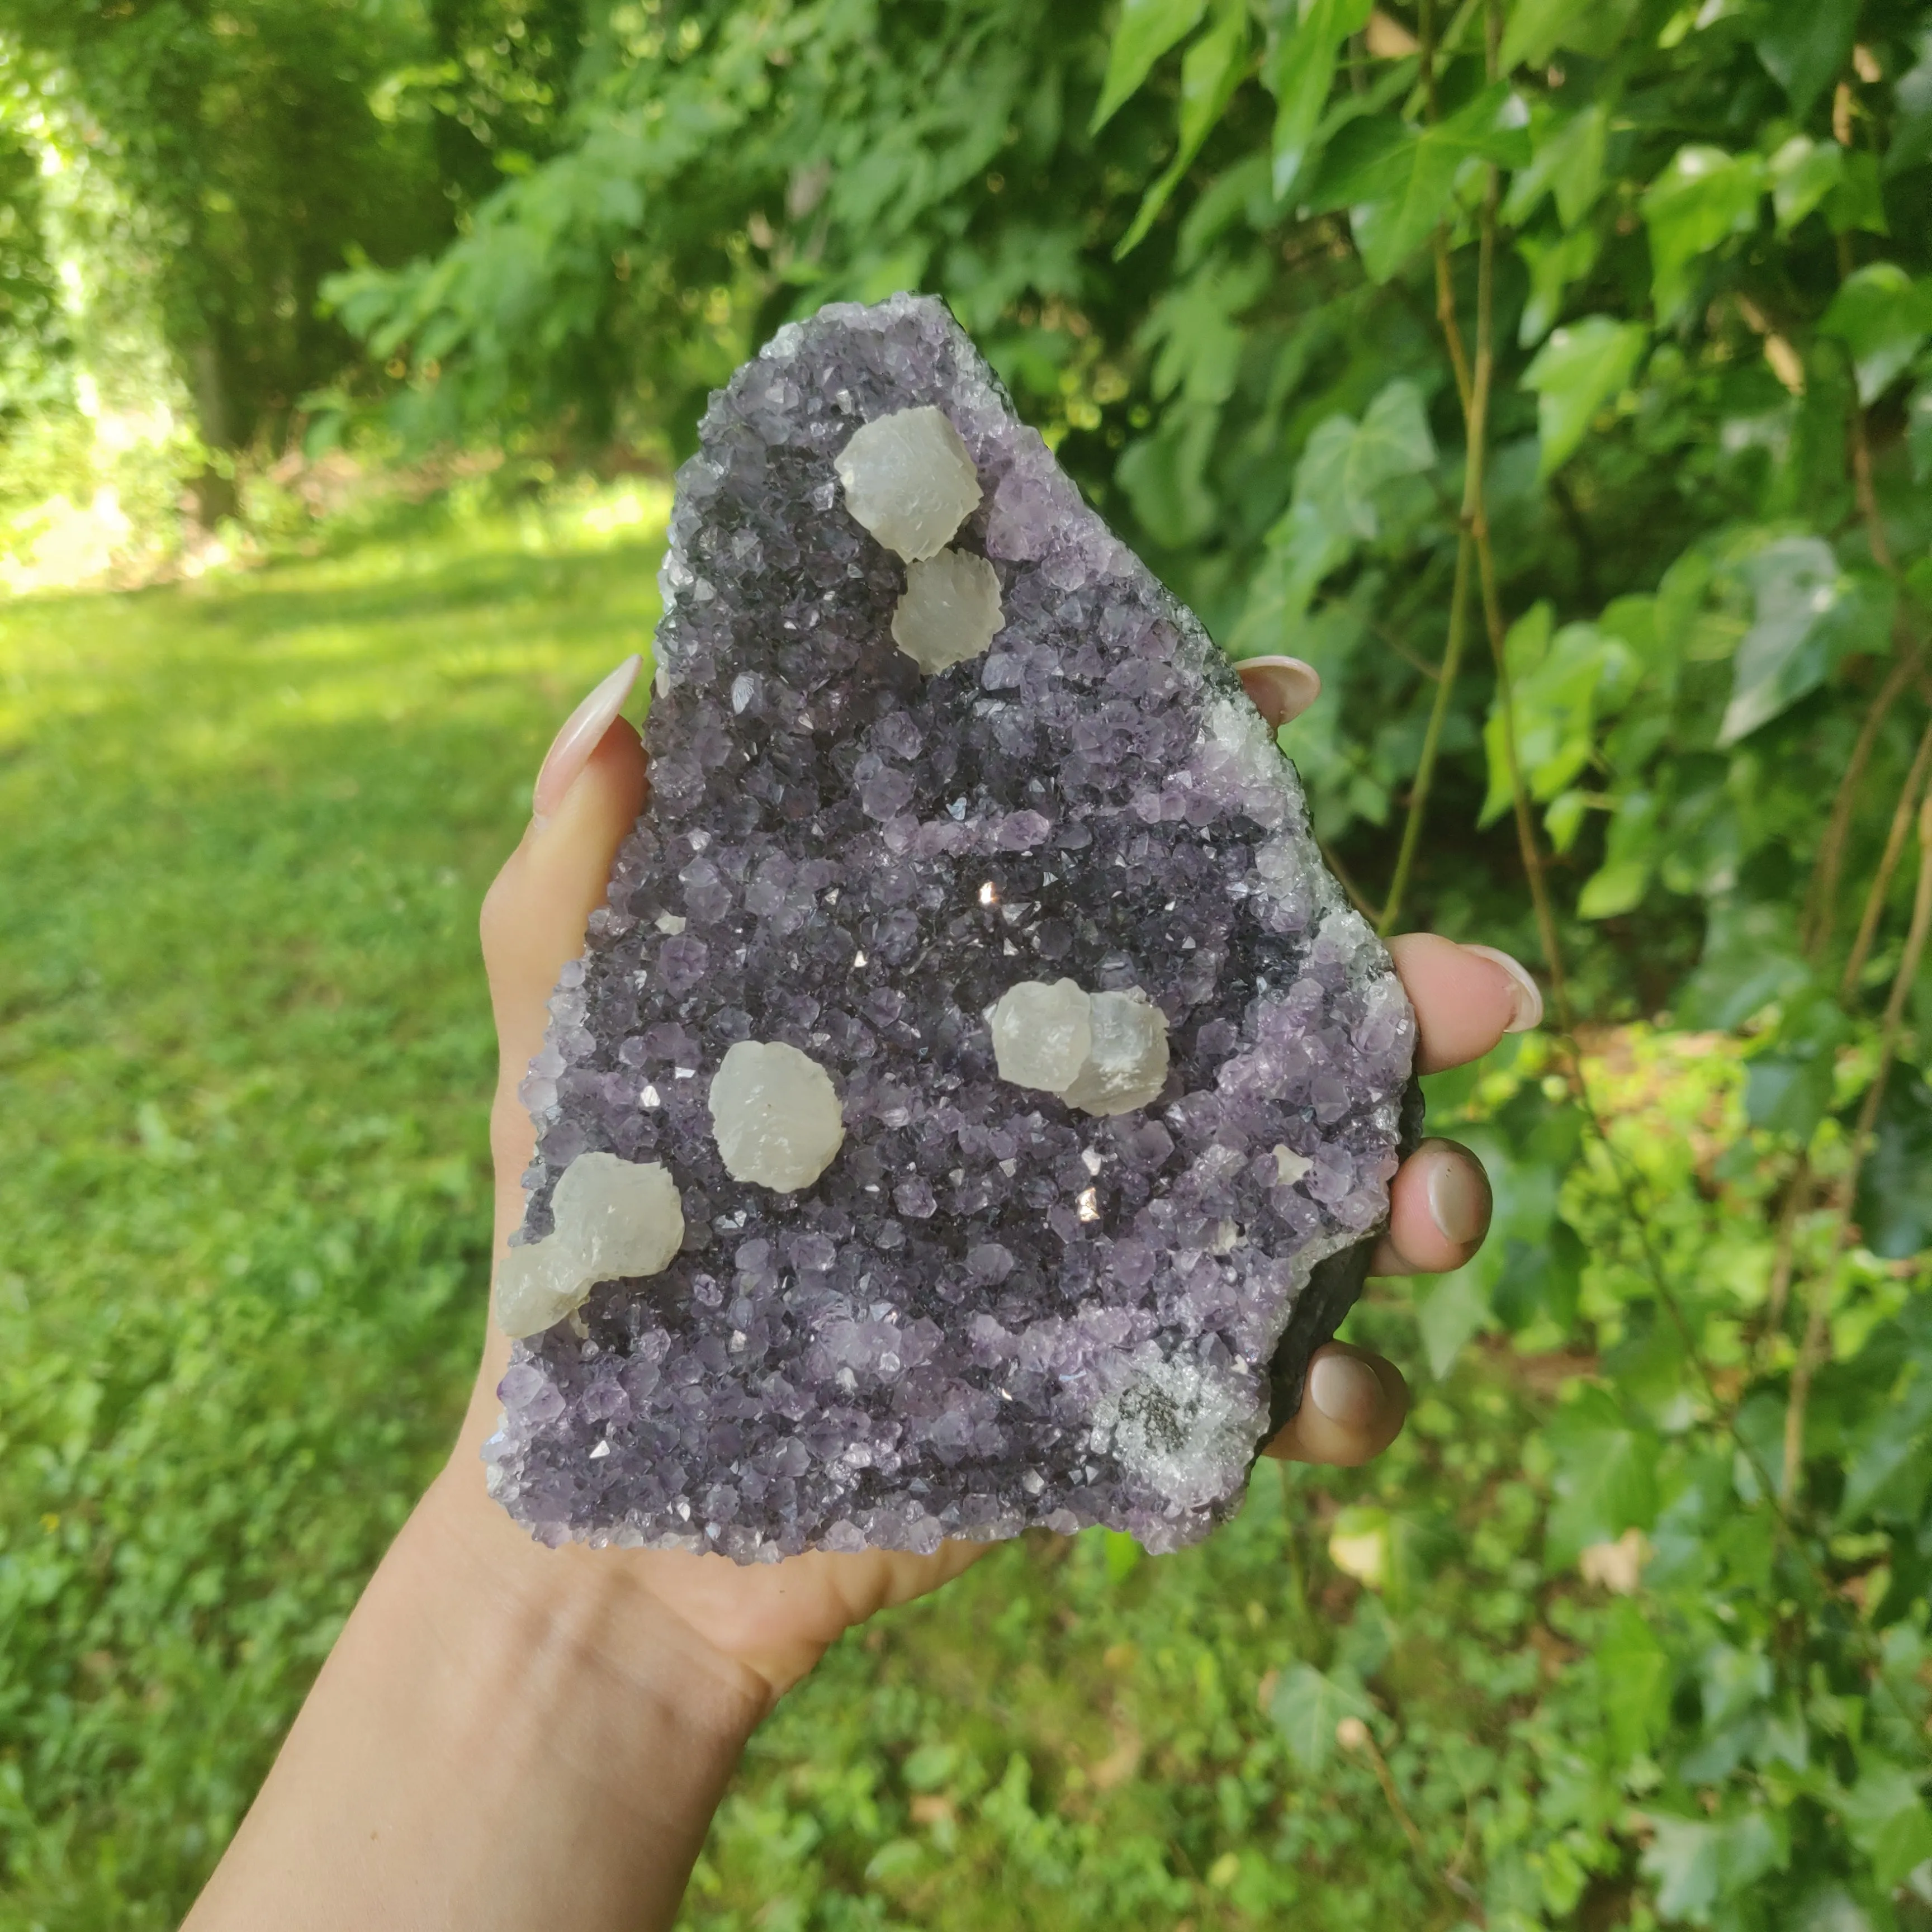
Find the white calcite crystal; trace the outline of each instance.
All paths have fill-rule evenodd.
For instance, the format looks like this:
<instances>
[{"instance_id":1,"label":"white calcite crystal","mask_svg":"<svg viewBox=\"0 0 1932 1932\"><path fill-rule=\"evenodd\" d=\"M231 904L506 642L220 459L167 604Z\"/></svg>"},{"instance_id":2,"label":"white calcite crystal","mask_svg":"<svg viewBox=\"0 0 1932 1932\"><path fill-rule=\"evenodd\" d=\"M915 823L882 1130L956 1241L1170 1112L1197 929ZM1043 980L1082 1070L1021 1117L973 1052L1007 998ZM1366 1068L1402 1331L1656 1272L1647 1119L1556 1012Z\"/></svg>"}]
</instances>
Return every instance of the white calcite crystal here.
<instances>
[{"instance_id":1,"label":"white calcite crystal","mask_svg":"<svg viewBox=\"0 0 1932 1932\"><path fill-rule=\"evenodd\" d=\"M734 1179L787 1192L810 1186L835 1159L845 1135L838 1095L824 1070L803 1052L783 1042L739 1041L727 1051L710 1087L709 1099L715 1138L725 1169Z\"/></svg>"},{"instance_id":2,"label":"white calcite crystal","mask_svg":"<svg viewBox=\"0 0 1932 1932\"><path fill-rule=\"evenodd\" d=\"M890 628L895 642L928 676L984 654L1004 623L998 574L987 560L963 552L945 549L934 556L908 565L907 590L896 608Z\"/></svg>"},{"instance_id":3,"label":"white calcite crystal","mask_svg":"<svg viewBox=\"0 0 1932 1932\"><path fill-rule=\"evenodd\" d=\"M1089 994L1069 978L1053 982L1023 982L1008 991L988 1013L1000 1076L1017 1084L1054 1093L1071 1106L1102 1118L1144 1107L1160 1096L1170 1064L1166 1020L1160 1009L1138 988Z\"/></svg>"},{"instance_id":4,"label":"white calcite crystal","mask_svg":"<svg viewBox=\"0 0 1932 1932\"><path fill-rule=\"evenodd\" d=\"M943 550L982 498L974 460L956 430L940 408L926 405L892 412L859 428L832 464L852 516L881 543L910 564L933 557Z\"/></svg>"},{"instance_id":5,"label":"white calcite crystal","mask_svg":"<svg viewBox=\"0 0 1932 1932\"><path fill-rule=\"evenodd\" d=\"M1062 1096L1067 1104L1099 1117L1116 1115L1147 1106L1158 1097L1165 1084L1170 1061L1166 1016L1138 988L1094 994L1090 1004L1091 1047L1085 1064Z\"/></svg>"},{"instance_id":6,"label":"white calcite crystal","mask_svg":"<svg viewBox=\"0 0 1932 1932\"><path fill-rule=\"evenodd\" d=\"M680 1251L686 1231L680 1195L668 1171L660 1162L634 1163L605 1152L590 1152L572 1160L557 1183L553 1200L554 1231L542 1240L507 1250L497 1271L496 1298L498 1324L512 1337L524 1337L548 1329L580 1306L599 1281L646 1276L660 1273Z\"/></svg>"},{"instance_id":7,"label":"white calcite crystal","mask_svg":"<svg viewBox=\"0 0 1932 1932\"><path fill-rule=\"evenodd\" d=\"M1078 1078L1088 1060L1092 1042L1090 997L1070 978L1052 982L1023 982L1008 990L988 1014L1000 1077L1016 1084L1062 1095Z\"/></svg>"}]
</instances>

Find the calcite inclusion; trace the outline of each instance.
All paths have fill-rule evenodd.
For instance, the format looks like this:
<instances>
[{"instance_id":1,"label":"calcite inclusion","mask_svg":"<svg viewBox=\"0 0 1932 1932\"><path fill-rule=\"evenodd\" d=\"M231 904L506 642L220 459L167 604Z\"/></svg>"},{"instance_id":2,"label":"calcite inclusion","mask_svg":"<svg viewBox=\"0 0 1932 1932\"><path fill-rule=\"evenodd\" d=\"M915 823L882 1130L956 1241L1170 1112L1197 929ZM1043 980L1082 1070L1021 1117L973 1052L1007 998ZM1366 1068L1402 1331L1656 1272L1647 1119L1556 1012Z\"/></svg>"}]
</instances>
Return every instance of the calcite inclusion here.
<instances>
[{"instance_id":1,"label":"calcite inclusion","mask_svg":"<svg viewBox=\"0 0 1932 1932\"><path fill-rule=\"evenodd\" d=\"M714 398L676 485L647 737L650 796L553 1000L547 1041L522 1090L538 1129L520 1246L548 1235L559 1180L588 1155L664 1166L682 1202L682 1247L659 1272L599 1282L574 1313L517 1343L486 1460L492 1492L539 1538L717 1550L742 1561L1109 1524L1159 1551L1198 1538L1236 1506L1257 1448L1298 1401L1306 1356L1353 1298L1411 1118L1413 1019L1387 956L1320 861L1296 777L1201 626L1092 513L940 302L904 296L788 326ZM817 1176L787 1192L728 1167L710 1096L741 1044L783 1045L825 1074L843 1131ZM1067 983L1088 998L1094 1111L1001 1075L989 1016L1013 988ZM916 662L893 636L912 568L945 553L998 586L980 654ZM1108 1003L1102 1067L1090 1012Z\"/></svg>"}]
</instances>

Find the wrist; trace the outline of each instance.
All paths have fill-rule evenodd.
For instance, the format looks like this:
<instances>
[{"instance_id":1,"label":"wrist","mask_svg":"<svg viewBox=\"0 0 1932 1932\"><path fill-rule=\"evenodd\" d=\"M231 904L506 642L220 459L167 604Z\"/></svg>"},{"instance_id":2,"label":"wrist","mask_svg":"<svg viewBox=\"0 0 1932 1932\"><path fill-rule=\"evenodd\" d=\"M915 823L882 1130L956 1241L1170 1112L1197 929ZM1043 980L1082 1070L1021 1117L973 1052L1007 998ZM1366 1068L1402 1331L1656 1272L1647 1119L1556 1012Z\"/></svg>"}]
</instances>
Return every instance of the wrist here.
<instances>
[{"instance_id":1,"label":"wrist","mask_svg":"<svg viewBox=\"0 0 1932 1932\"><path fill-rule=\"evenodd\" d=\"M411 1526L420 1528L428 1573L493 1616L514 1650L555 1656L604 1694L670 1718L733 1762L774 1700L770 1685L758 1672L722 1651L661 1598L626 1552L569 1544L553 1550L536 1543L487 1496L481 1467L460 1450L427 1490Z\"/></svg>"}]
</instances>

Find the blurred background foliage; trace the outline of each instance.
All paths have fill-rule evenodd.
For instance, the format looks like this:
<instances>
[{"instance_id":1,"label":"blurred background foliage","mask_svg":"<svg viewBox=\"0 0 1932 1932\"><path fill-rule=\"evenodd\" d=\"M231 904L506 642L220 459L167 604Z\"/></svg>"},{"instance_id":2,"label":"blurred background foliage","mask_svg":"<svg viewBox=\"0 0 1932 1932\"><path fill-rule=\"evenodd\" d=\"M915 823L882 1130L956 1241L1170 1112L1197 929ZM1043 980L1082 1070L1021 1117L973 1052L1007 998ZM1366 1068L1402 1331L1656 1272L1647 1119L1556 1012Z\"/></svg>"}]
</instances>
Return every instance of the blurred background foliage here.
<instances>
[{"instance_id":1,"label":"blurred background foliage","mask_svg":"<svg viewBox=\"0 0 1932 1932\"><path fill-rule=\"evenodd\" d=\"M1879 0L0 0L0 573L22 597L0 611L0 1926L167 1924L225 1839L332 1632L448 1426L484 1277L482 1116L488 1044L464 932L554 715L647 627L664 485L710 388L788 315L910 286L944 293L1088 494L1237 655L1288 650L1321 670L1324 700L1285 731L1330 854L1372 916L1508 945L1543 974L1550 1027L1431 1088L1432 1118L1490 1162L1498 1215L1484 1256L1454 1277L1377 1287L1352 1328L1408 1366L1422 1398L1408 1438L1373 1471L1262 1475L1241 1521L1201 1550L1154 1563L1104 1535L1001 1550L956 1588L842 1648L759 1739L693 1887L693 1927L1576 1925L1886 1932L1932 1926L1932 5Z\"/></svg>"}]
</instances>

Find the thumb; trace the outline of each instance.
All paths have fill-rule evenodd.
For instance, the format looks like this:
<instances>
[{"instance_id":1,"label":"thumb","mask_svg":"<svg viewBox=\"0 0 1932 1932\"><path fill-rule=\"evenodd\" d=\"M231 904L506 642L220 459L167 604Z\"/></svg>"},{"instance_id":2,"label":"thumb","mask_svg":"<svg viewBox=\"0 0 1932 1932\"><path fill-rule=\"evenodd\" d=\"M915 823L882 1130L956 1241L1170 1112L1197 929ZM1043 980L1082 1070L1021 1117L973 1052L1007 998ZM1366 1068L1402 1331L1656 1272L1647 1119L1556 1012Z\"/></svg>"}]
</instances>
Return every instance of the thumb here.
<instances>
[{"instance_id":1,"label":"thumb","mask_svg":"<svg viewBox=\"0 0 1932 1932\"><path fill-rule=\"evenodd\" d=\"M602 902L615 854L640 811L646 790L644 754L634 730L616 714L634 684L640 660L633 657L593 693L560 732L537 782L537 814L485 896L480 919L482 945L498 1038L500 1071L491 1126L500 1206L499 1243L508 1231L500 1220L506 1188L514 1202L518 1177L529 1160L534 1132L514 1091L543 1041L546 1003L563 966L581 952L588 915Z\"/></svg>"}]
</instances>

